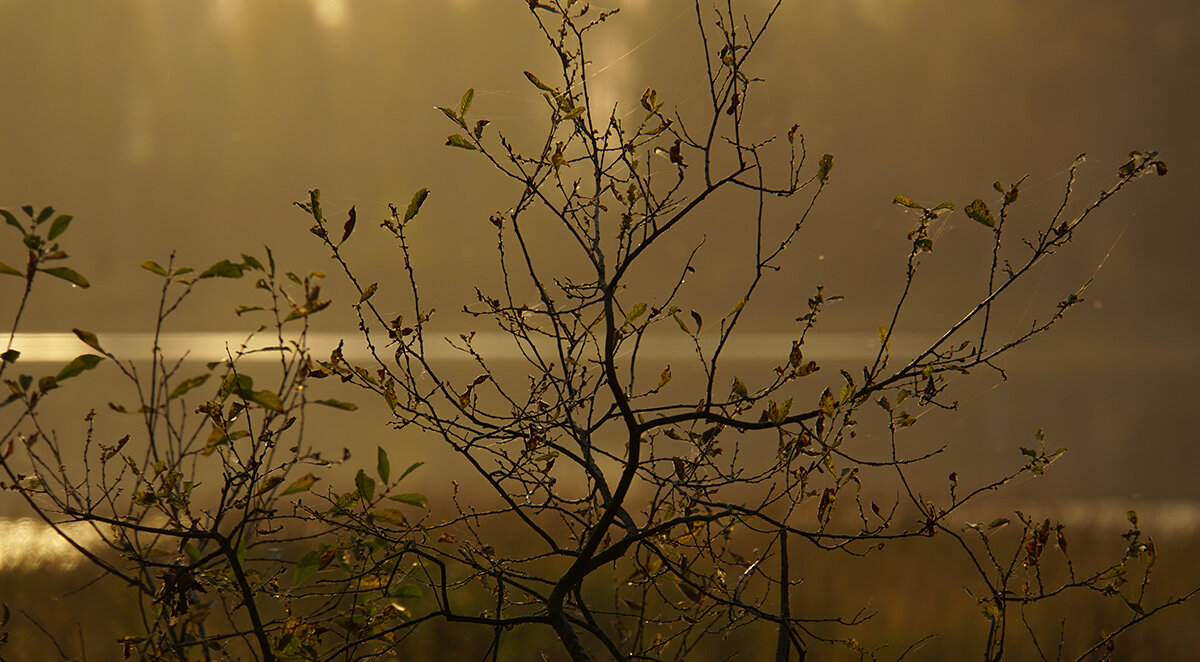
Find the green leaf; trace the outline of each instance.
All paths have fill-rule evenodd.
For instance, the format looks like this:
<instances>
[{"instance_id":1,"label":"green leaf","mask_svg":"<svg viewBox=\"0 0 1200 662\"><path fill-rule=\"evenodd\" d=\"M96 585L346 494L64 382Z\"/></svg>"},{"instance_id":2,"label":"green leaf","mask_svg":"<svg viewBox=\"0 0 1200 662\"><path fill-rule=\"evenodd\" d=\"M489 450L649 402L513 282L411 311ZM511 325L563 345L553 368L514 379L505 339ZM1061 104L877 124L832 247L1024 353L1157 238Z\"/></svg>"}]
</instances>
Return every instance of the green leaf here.
<instances>
[{"instance_id":1,"label":"green leaf","mask_svg":"<svg viewBox=\"0 0 1200 662\"><path fill-rule=\"evenodd\" d=\"M312 300L298 307L293 307L289 313L285 318L285 322L309 316L319 312L329 306L332 300Z\"/></svg>"},{"instance_id":2,"label":"green leaf","mask_svg":"<svg viewBox=\"0 0 1200 662\"><path fill-rule=\"evenodd\" d=\"M247 552L247 536L243 534L239 539L235 554L236 562L239 567L245 567L245 560Z\"/></svg>"},{"instance_id":3,"label":"green leaf","mask_svg":"<svg viewBox=\"0 0 1200 662\"><path fill-rule=\"evenodd\" d=\"M243 395L252 391L253 383L253 379L248 375L236 373L228 373L223 379L218 395L223 400L233 394Z\"/></svg>"},{"instance_id":4,"label":"green leaf","mask_svg":"<svg viewBox=\"0 0 1200 662\"><path fill-rule=\"evenodd\" d=\"M206 442L205 448L201 452L202 455L209 456L219 447L242 438L249 436L249 432L245 430L236 430L227 434L222 432L219 428L214 428Z\"/></svg>"},{"instance_id":5,"label":"green leaf","mask_svg":"<svg viewBox=\"0 0 1200 662\"><path fill-rule=\"evenodd\" d=\"M819 402L819 409L822 414L831 415L839 405L834 398L829 388L826 388L821 395Z\"/></svg>"},{"instance_id":6,"label":"green leaf","mask_svg":"<svg viewBox=\"0 0 1200 662\"><path fill-rule=\"evenodd\" d=\"M26 230L13 214L7 210L0 209L0 215L4 216L7 225L17 228L22 234L26 234Z\"/></svg>"},{"instance_id":7,"label":"green leaf","mask_svg":"<svg viewBox=\"0 0 1200 662\"><path fill-rule=\"evenodd\" d=\"M265 271L261 262L256 258L254 256L243 253L241 256L244 264L249 267L259 271Z\"/></svg>"},{"instance_id":8,"label":"green leaf","mask_svg":"<svg viewBox=\"0 0 1200 662\"><path fill-rule=\"evenodd\" d=\"M20 351L13 349L9 349L0 355L0 360L6 363L12 363L16 362L20 355Z\"/></svg>"},{"instance_id":9,"label":"green leaf","mask_svg":"<svg viewBox=\"0 0 1200 662\"><path fill-rule=\"evenodd\" d=\"M174 399L203 384L212 374L203 374L186 380L178 384L169 394L168 400Z\"/></svg>"},{"instance_id":10,"label":"green leaf","mask_svg":"<svg viewBox=\"0 0 1200 662\"><path fill-rule=\"evenodd\" d=\"M355 480L359 495L367 502L372 502L374 494L375 481L369 477L360 469L356 475Z\"/></svg>"},{"instance_id":11,"label":"green leaf","mask_svg":"<svg viewBox=\"0 0 1200 662\"><path fill-rule=\"evenodd\" d=\"M429 188L422 188L415 193L406 210L404 219L405 223L416 216L429 193Z\"/></svg>"},{"instance_id":12,"label":"green leaf","mask_svg":"<svg viewBox=\"0 0 1200 662\"><path fill-rule=\"evenodd\" d=\"M157 275L165 277L169 276L167 270L153 260L147 260L140 263L141 268L145 269Z\"/></svg>"},{"instance_id":13,"label":"green leaf","mask_svg":"<svg viewBox=\"0 0 1200 662\"><path fill-rule=\"evenodd\" d=\"M54 389L58 387L58 383L54 376L46 376L39 379L38 384L38 389L44 393Z\"/></svg>"},{"instance_id":14,"label":"green leaf","mask_svg":"<svg viewBox=\"0 0 1200 662\"><path fill-rule=\"evenodd\" d=\"M199 550L193 545L189 543L185 543L183 548L185 553L193 563L197 563L201 560L202 556Z\"/></svg>"},{"instance_id":15,"label":"green leaf","mask_svg":"<svg viewBox=\"0 0 1200 662\"><path fill-rule=\"evenodd\" d=\"M241 393L242 397L251 402L258 404L266 409L279 412L284 411L284 406L278 394L270 390L262 390Z\"/></svg>"},{"instance_id":16,"label":"green leaf","mask_svg":"<svg viewBox=\"0 0 1200 662\"><path fill-rule=\"evenodd\" d=\"M1006 525L1010 522L1010 518L1001 517L997 517L988 523L988 528L992 529L1000 527Z\"/></svg>"},{"instance_id":17,"label":"green leaf","mask_svg":"<svg viewBox=\"0 0 1200 662\"><path fill-rule=\"evenodd\" d=\"M995 228L995 221L993 216L986 204L980 199L975 199L964 211L969 217L986 226L991 228Z\"/></svg>"},{"instance_id":18,"label":"green leaf","mask_svg":"<svg viewBox=\"0 0 1200 662\"><path fill-rule=\"evenodd\" d=\"M739 377L734 377L733 380L732 391L738 396L742 398L748 398L748 389L744 382Z\"/></svg>"},{"instance_id":19,"label":"green leaf","mask_svg":"<svg viewBox=\"0 0 1200 662\"><path fill-rule=\"evenodd\" d=\"M322 399L313 401L314 404L318 404L348 411L353 411L358 409L356 404L333 399Z\"/></svg>"},{"instance_id":20,"label":"green leaf","mask_svg":"<svg viewBox=\"0 0 1200 662\"><path fill-rule=\"evenodd\" d=\"M627 325L631 323L641 316L647 310L647 304L643 302L639 302L632 307L626 316L624 324Z\"/></svg>"},{"instance_id":21,"label":"green leaf","mask_svg":"<svg viewBox=\"0 0 1200 662\"><path fill-rule=\"evenodd\" d=\"M83 288L87 288L91 285L85 277L72 269L68 267L53 267L55 268L41 269L39 270Z\"/></svg>"},{"instance_id":22,"label":"green leaf","mask_svg":"<svg viewBox=\"0 0 1200 662\"><path fill-rule=\"evenodd\" d=\"M451 109L446 107L438 106L434 107L440 111L450 119L459 125L463 125L463 120Z\"/></svg>"},{"instance_id":23,"label":"green leaf","mask_svg":"<svg viewBox=\"0 0 1200 662\"><path fill-rule=\"evenodd\" d=\"M372 283L365 288L360 297L360 303L364 302L371 298L375 293L377 291L378 285L377 283Z\"/></svg>"},{"instance_id":24,"label":"green leaf","mask_svg":"<svg viewBox=\"0 0 1200 662\"><path fill-rule=\"evenodd\" d=\"M657 388L660 389L668 383L669 383L672 377L670 366L668 365L662 372L659 379L658 383Z\"/></svg>"},{"instance_id":25,"label":"green leaf","mask_svg":"<svg viewBox=\"0 0 1200 662\"><path fill-rule=\"evenodd\" d=\"M409 466L401 475L397 480L397 483L405 478L405 477L424 464L424 462L416 462Z\"/></svg>"},{"instance_id":26,"label":"green leaf","mask_svg":"<svg viewBox=\"0 0 1200 662\"><path fill-rule=\"evenodd\" d=\"M746 297L742 297L729 312L724 316L727 318L735 315L741 312L747 302Z\"/></svg>"},{"instance_id":27,"label":"green leaf","mask_svg":"<svg viewBox=\"0 0 1200 662\"><path fill-rule=\"evenodd\" d=\"M66 379L77 376L85 371L93 369L105 358L103 357L91 354L84 354L77 357L60 370L55 378L60 381Z\"/></svg>"},{"instance_id":28,"label":"green leaf","mask_svg":"<svg viewBox=\"0 0 1200 662\"><path fill-rule=\"evenodd\" d=\"M398 502L414 506L423 508L427 506L428 500L424 495L417 493L402 493L404 494L389 495L388 499Z\"/></svg>"},{"instance_id":29,"label":"green leaf","mask_svg":"<svg viewBox=\"0 0 1200 662\"><path fill-rule=\"evenodd\" d=\"M53 240L65 232L73 218L71 215L59 215L53 222L50 230L47 236L48 240Z\"/></svg>"},{"instance_id":30,"label":"green leaf","mask_svg":"<svg viewBox=\"0 0 1200 662\"><path fill-rule=\"evenodd\" d=\"M22 277L26 274L4 263L0 262L0 274L15 275L19 277Z\"/></svg>"},{"instance_id":31,"label":"green leaf","mask_svg":"<svg viewBox=\"0 0 1200 662\"><path fill-rule=\"evenodd\" d=\"M1145 616L1146 614L1140 603L1134 601L1122 594L1121 598L1130 609L1139 616Z\"/></svg>"},{"instance_id":32,"label":"green leaf","mask_svg":"<svg viewBox=\"0 0 1200 662\"><path fill-rule=\"evenodd\" d=\"M41 210L36 219L35 223L39 225L49 219L53 215L55 211L53 207L47 206Z\"/></svg>"},{"instance_id":33,"label":"green leaf","mask_svg":"<svg viewBox=\"0 0 1200 662\"><path fill-rule=\"evenodd\" d=\"M419 587L413 584L405 584L390 592L388 597L401 598L417 599L422 597L423 593Z\"/></svg>"},{"instance_id":34,"label":"green leaf","mask_svg":"<svg viewBox=\"0 0 1200 662\"><path fill-rule=\"evenodd\" d=\"M923 207L907 196L897 194L893 200L893 204L898 204L911 209L923 209Z\"/></svg>"},{"instance_id":35,"label":"green leaf","mask_svg":"<svg viewBox=\"0 0 1200 662\"><path fill-rule=\"evenodd\" d=\"M817 176L820 183L823 184L826 182L828 175L833 166L833 156L830 154L824 154L819 161Z\"/></svg>"},{"instance_id":36,"label":"green leaf","mask_svg":"<svg viewBox=\"0 0 1200 662\"><path fill-rule=\"evenodd\" d=\"M553 92L553 89L545 84L534 74L528 71L523 71L524 74L528 80L541 90L548 92Z\"/></svg>"},{"instance_id":37,"label":"green leaf","mask_svg":"<svg viewBox=\"0 0 1200 662\"><path fill-rule=\"evenodd\" d=\"M262 483L256 493L256 495L261 495L268 492L276 487L283 480L283 476L279 475L274 475L266 478Z\"/></svg>"},{"instance_id":38,"label":"green leaf","mask_svg":"<svg viewBox=\"0 0 1200 662\"><path fill-rule=\"evenodd\" d=\"M385 484L389 482L390 470L390 463L386 451L381 447L377 447L377 472L381 480Z\"/></svg>"},{"instance_id":39,"label":"green leaf","mask_svg":"<svg viewBox=\"0 0 1200 662\"><path fill-rule=\"evenodd\" d=\"M320 555L317 550L309 550L297 563L295 569L293 581L293 586L299 586L318 569L320 562Z\"/></svg>"},{"instance_id":40,"label":"green leaf","mask_svg":"<svg viewBox=\"0 0 1200 662\"><path fill-rule=\"evenodd\" d=\"M319 479L310 473L292 483L281 492L281 496L304 492L308 491L315 482Z\"/></svg>"},{"instance_id":41,"label":"green leaf","mask_svg":"<svg viewBox=\"0 0 1200 662\"><path fill-rule=\"evenodd\" d=\"M94 349L101 352L105 351L101 346L96 335L89 331L74 328L73 333L83 342Z\"/></svg>"},{"instance_id":42,"label":"green leaf","mask_svg":"<svg viewBox=\"0 0 1200 662\"><path fill-rule=\"evenodd\" d=\"M575 107L561 117L564 120L572 120L581 116L585 111L587 107L580 105Z\"/></svg>"},{"instance_id":43,"label":"green leaf","mask_svg":"<svg viewBox=\"0 0 1200 662\"><path fill-rule=\"evenodd\" d=\"M215 277L228 278L241 278L245 267L244 265L234 263L226 259L213 265L200 274L199 278L202 279Z\"/></svg>"},{"instance_id":44,"label":"green leaf","mask_svg":"<svg viewBox=\"0 0 1200 662\"><path fill-rule=\"evenodd\" d=\"M448 146L452 146L468 150L474 150L478 149L460 134L453 134L447 138L446 145Z\"/></svg>"},{"instance_id":45,"label":"green leaf","mask_svg":"<svg viewBox=\"0 0 1200 662\"><path fill-rule=\"evenodd\" d=\"M474 88L469 88L464 94L460 102L460 117L465 117L470 107L474 97Z\"/></svg>"},{"instance_id":46,"label":"green leaf","mask_svg":"<svg viewBox=\"0 0 1200 662\"><path fill-rule=\"evenodd\" d=\"M950 210L954 210L954 203L946 201L940 204L933 208L933 211Z\"/></svg>"}]
</instances>

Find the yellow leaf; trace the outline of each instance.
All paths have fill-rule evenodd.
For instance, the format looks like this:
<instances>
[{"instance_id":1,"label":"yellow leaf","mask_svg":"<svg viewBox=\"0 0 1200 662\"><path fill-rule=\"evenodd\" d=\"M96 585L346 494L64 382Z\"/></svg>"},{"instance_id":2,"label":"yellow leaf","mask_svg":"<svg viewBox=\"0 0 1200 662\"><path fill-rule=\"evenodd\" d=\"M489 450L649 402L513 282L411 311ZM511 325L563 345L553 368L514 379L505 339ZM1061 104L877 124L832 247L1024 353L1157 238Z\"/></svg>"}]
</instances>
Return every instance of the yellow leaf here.
<instances>
[{"instance_id":1,"label":"yellow leaf","mask_svg":"<svg viewBox=\"0 0 1200 662\"><path fill-rule=\"evenodd\" d=\"M319 479L310 473L297 480L284 489L281 495L286 495L308 491L311 487L311 486Z\"/></svg>"}]
</instances>

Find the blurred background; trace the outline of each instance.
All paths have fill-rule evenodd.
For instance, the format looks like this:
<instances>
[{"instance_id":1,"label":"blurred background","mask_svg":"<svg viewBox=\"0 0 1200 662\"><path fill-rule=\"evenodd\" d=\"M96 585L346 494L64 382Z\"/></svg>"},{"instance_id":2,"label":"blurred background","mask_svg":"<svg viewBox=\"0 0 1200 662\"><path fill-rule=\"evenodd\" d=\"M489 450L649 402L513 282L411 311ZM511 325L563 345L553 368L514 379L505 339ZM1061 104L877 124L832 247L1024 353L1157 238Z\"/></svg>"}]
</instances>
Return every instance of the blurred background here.
<instances>
[{"instance_id":1,"label":"blurred background","mask_svg":"<svg viewBox=\"0 0 1200 662\"><path fill-rule=\"evenodd\" d=\"M758 298L747 328L784 334L818 283L848 299L827 312L820 331L870 340L898 295L912 218L890 202L898 192L928 204L994 199L991 183L1027 177L1006 243L1039 230L1062 199L1067 169L1079 153L1088 152L1075 196L1080 203L1110 184L1130 149L1158 149L1172 170L1167 177L1142 181L1105 207L1073 244L1036 273L996 327L1003 336L1026 328L1095 275L1085 300L1060 327L1005 364L1013 380L999 388L994 374L967 380L956 429L1009 449L1041 425L1054 442L1081 451L1067 457L1055 489L1077 496L1197 500L1200 447L1188 422L1200 352L1195 344L1200 264L1192 255L1200 235L1193 213L1197 166L1200 45L1188 33L1200 17L1200 5L1182 0L1135 6L1118 0L964 3L941 0L850 0L835 3L785 2L749 67L765 80L750 99L749 130L766 138L799 123L811 155L834 154L832 183L786 261L787 270ZM0 117L0 207L52 205L76 218L65 247L94 287L86 291L44 282L22 330L64 333L77 326L108 336L151 330L155 279L136 265L169 258L198 267L270 245L286 268L301 272L334 267L292 203L319 187L331 219L356 204L362 229L426 185L432 192L413 234L425 293L447 333L467 329L455 313L495 271L494 235L486 217L511 205L520 191L476 157L441 145L452 128L433 105L455 105L465 88L477 90L472 114L530 150L539 138L546 107L521 70L552 77L556 61L521 2L449 1L239 0L169 3L142 0L72 3L0 0L0 68L5 91ZM631 113L649 86L685 117L702 117L706 93L693 3L628 0L595 37L590 53L598 112ZM919 343L957 319L986 286L987 233L959 212L945 221L900 331ZM722 315L740 295L729 276L744 268L746 208L728 196L707 211L692 237L668 242L663 263L672 274L701 233L708 239L685 300L706 315ZM231 312L250 292L223 282L178 316L170 331L219 333L246 327ZM398 252L361 229L348 247L359 267L382 282L400 270ZM321 331L352 332L352 317L326 313L313 319ZM787 228L802 201L796 200L771 212ZM0 298L13 301L19 280L0 281ZM770 2L745 2L747 14L759 19ZM545 244L568 262L572 257L549 234ZM340 280L331 277L325 289L339 302ZM15 245L2 259L21 262Z\"/></svg>"},{"instance_id":2,"label":"blurred background","mask_svg":"<svg viewBox=\"0 0 1200 662\"><path fill-rule=\"evenodd\" d=\"M1017 238L1041 230L1062 200L1069 166L1084 151L1073 211L1111 184L1130 150L1160 150L1169 176L1140 181L1101 209L1067 249L1043 266L1002 310L995 337L1011 337L1055 312L1055 303L1095 278L1066 321L1003 364L1011 379L975 372L957 383L961 412L918 427L932 445L951 444L946 465L981 478L1020 461L1016 449L1044 427L1050 446L1071 449L1044 480L1023 482L991 501L999 507L1031 503L1093 522L1121 523L1128 507L1156 516L1145 527L1200 529L1200 444L1190 415L1197 398L1200 227L1194 213L1200 152L1197 124L1200 5L1190 0L1132 3L1116 0L960 2L956 0L786 1L748 66L765 80L748 100L747 130L764 139L799 124L812 160L828 151L836 159L830 184L778 277L754 301L746 328L784 341L744 361L767 371L786 357L788 333L817 284L847 299L826 311L816 339L854 372L899 293L913 217L890 202L899 193L927 204L995 199L992 182L1025 179L1005 243L1020 257ZM421 186L432 190L413 231L416 266L445 334L468 330L469 321L453 314L496 274L491 214L510 207L520 192L476 155L442 146L452 127L434 105L456 105L464 89L476 89L472 114L530 150L542 135L546 105L521 71L552 79L557 62L521 1L206 0L193 2L0 0L0 208L51 205L76 217L65 246L93 286L87 291L42 282L22 330L34 334L89 328L103 339L150 330L157 280L137 267L146 258L205 267L269 245L287 270L326 270L335 310L313 320L330 337L354 335L351 298L295 202L317 187L332 220L356 204L360 227L348 251L383 296L402 265L397 250L369 235L391 201L403 206ZM639 120L641 92L651 87L686 120L705 112L703 55L692 2L611 0L621 11L593 34L593 109ZM913 347L938 336L986 293L987 232L958 211L943 222L900 331ZM703 234L700 267L682 294L688 304L715 320L737 300L736 275L749 273L745 201L728 195L703 212L692 236L666 243L661 260L672 275ZM232 310L250 296L248 282L212 286L175 319L171 331L224 336L247 325ZM333 447L360 436L377 443L379 422L360 415ZM19 293L17 278L0 281L0 306L7 316ZM83 380L66 387L81 411L95 405ZM539 248L567 265L572 257L549 232ZM789 228L804 201L795 199L770 212ZM0 261L22 261L12 233ZM759 19L771 3L753 0L742 6ZM60 364L83 347L44 359Z\"/></svg>"}]
</instances>

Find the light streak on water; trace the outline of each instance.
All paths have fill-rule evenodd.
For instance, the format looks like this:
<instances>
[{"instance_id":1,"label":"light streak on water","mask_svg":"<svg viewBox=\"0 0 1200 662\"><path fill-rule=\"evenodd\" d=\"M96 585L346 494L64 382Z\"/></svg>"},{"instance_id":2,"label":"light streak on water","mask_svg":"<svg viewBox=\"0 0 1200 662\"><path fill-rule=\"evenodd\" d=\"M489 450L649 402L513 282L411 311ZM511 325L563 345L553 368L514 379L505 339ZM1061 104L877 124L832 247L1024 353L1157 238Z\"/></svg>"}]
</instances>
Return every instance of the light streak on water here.
<instances>
[{"instance_id":1,"label":"light streak on water","mask_svg":"<svg viewBox=\"0 0 1200 662\"><path fill-rule=\"evenodd\" d=\"M54 530L43 522L29 518L0 518L0 572L27 571L45 569L68 571L85 562L85 557L76 550ZM90 549L97 549L102 543L98 533L85 523L70 523L61 525L64 531L84 547Z\"/></svg>"},{"instance_id":2,"label":"light streak on water","mask_svg":"<svg viewBox=\"0 0 1200 662\"><path fill-rule=\"evenodd\" d=\"M1017 353L1022 361L1063 366L1094 365L1096 357L1105 357L1106 365L1131 364L1137 367L1192 365L1200 361L1200 352L1194 344L1183 345L1166 341L1113 355L1109 346L1073 341L1047 342L1037 339ZM167 360L220 361L243 350L242 362L279 362L279 351L252 351L280 344L269 331L250 337L244 332L179 332L161 334L159 344ZM805 360L873 363L880 347L877 332L822 331L810 333L802 346ZM763 362L778 366L787 361L796 333L773 331L741 331L731 336L721 353L726 365L741 362ZM11 346L20 352L20 363L64 363L81 354L95 352L71 333L17 333ZM656 332L645 334L638 350L640 358L662 361L695 361L695 348L690 337L678 332ZM348 361L363 362L372 359L359 331L308 333L307 345L314 358L326 359L339 342L344 341L343 354ZM149 360L154 341L151 333L98 333L103 348L122 359ZM488 361L522 360L523 356L512 336L496 331L484 331L473 335L473 347ZM890 365L915 358L940 336L940 331L894 333L889 343ZM460 333L430 332L425 333L425 356L432 362L474 361L469 355L449 345L448 339L461 347ZM716 329L705 329L699 339L708 359L720 338ZM372 338L382 359L390 360L396 348L378 334ZM543 339L538 341L538 351L550 351L551 343ZM621 348L626 358L634 345L629 339ZM290 346L295 337L285 335L284 342ZM958 337L940 349L958 345Z\"/></svg>"},{"instance_id":3,"label":"light streak on water","mask_svg":"<svg viewBox=\"0 0 1200 662\"><path fill-rule=\"evenodd\" d=\"M206 333L170 333L160 336L159 346L169 360L187 355L189 360L210 362L224 360L244 346L254 349L278 345L277 339L264 333L246 342L246 334L210 332ZM875 333L826 332L809 338L804 345L804 357L819 360L873 360L879 348L879 341ZM21 353L19 361L57 363L68 361L80 354L95 352L71 333L17 333L12 346ZM795 334L776 332L744 332L732 336L722 353L727 361L766 361L781 363L787 360ZM351 361L363 361L371 358L366 345L356 331L343 333L311 333L306 341L314 357L325 358L344 339L344 357ZM675 334L648 334L641 343L639 356L662 360L686 360L695 357L693 344L687 336ZM151 333L99 333L99 339L104 349L123 359L149 359L155 341ZM498 332L481 332L474 335L472 345L482 356L493 360L517 360L523 357L511 336ZM472 360L469 355L452 347L445 338L462 345L457 334L426 333L426 357L434 361ZM888 345L892 354L907 356L921 349L921 343L932 339L921 334L896 335ZM279 352L260 351L243 355L242 361L279 361ZM700 340L706 352L712 352L717 341L716 334L704 334ZM390 357L395 349L381 347L380 357Z\"/></svg>"},{"instance_id":4,"label":"light streak on water","mask_svg":"<svg viewBox=\"0 0 1200 662\"><path fill-rule=\"evenodd\" d=\"M1147 502L1102 499L1039 503L1025 503L1014 509L1029 515L1036 521L1046 518L1067 524L1068 533L1092 532L1105 535L1125 532L1130 526L1125 514L1131 507L1138 512L1140 529L1156 537L1167 538L1200 535L1200 503L1178 500ZM55 571L69 571L88 561L47 524L31 518L0 518L0 572L48 570ZM76 522L59 525L86 548L97 551L103 543L99 535L88 525ZM956 521L963 525L970 521L988 521L1005 510L1002 506L980 504L973 509L980 512L958 512Z\"/></svg>"}]
</instances>

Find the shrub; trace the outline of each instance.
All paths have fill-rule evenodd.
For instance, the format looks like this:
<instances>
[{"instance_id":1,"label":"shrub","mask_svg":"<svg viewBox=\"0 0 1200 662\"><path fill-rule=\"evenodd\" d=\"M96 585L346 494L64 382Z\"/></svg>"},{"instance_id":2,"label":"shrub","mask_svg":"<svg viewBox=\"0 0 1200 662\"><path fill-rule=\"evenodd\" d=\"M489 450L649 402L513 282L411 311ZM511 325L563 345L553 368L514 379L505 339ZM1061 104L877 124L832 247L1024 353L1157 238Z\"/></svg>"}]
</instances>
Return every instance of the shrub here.
<instances>
[{"instance_id":1,"label":"shrub","mask_svg":"<svg viewBox=\"0 0 1200 662\"><path fill-rule=\"evenodd\" d=\"M150 659L357 659L404 655L411 634L443 623L489 641L492 658L517 655L552 632L572 659L693 659L730 631L770 626L778 661L827 641L873 658L853 632L870 614L796 613L794 592L801 581L820 582L796 564L797 545L846 558L890 554L902 540L950 539L977 572L973 592L986 626L985 659L1000 660L1028 606L1075 592L1114 596L1128 606L1128 620L1074 655L1110 651L1117 634L1195 593L1151 604L1145 593L1157 552L1131 511L1123 556L1093 571L1072 563L1063 523L1021 514L961 527L954 518L968 503L1024 474L1041 474L1061 453L1037 434L1017 471L968 485L952 472L941 486L918 486L911 473L938 453L912 453L906 443L924 412L955 409L951 376L998 368L998 360L1056 324L1082 297L1074 291L1024 332L1000 338L993 307L1088 225L1101 206L1145 175L1167 173L1156 152L1133 151L1107 188L1070 215L1080 157L1065 177L1062 206L1019 242L1012 239L1023 178L960 207L894 196L910 249L895 281L896 303L881 314L874 359L856 367L821 365L805 352L835 295L819 284L788 300L761 300L834 178L833 155L810 156L798 124L776 138L755 135L746 124L764 82L752 75L752 57L780 3L752 22L727 5L711 12L695 4L710 103L701 117L686 116L649 88L632 114L592 107L585 45L614 15L571 0L529 1L529 10L562 68L524 75L547 106L545 134L532 145L517 145L477 112L472 89L442 111L452 127L445 144L460 158L483 158L514 185L514 201L489 219L496 236L497 275L461 311L480 329L447 340L473 370L437 360L433 304L423 299L410 233L430 192L422 188L373 228L394 245L404 270L396 282L368 283L342 249L356 236L357 208L332 218L315 189L298 205L359 297L352 307L369 360L349 360L343 343L326 358L309 351L309 318L331 305L321 294L322 272L285 272L269 250L193 270L172 259L140 265L161 282L154 347L149 366L108 352L96 333L74 330L91 350L49 377L5 375L20 357L10 341L0 372L9 390L2 465L10 488L92 562L139 593L145 630L121 637L125 654ZM385 406L388 426L435 438L462 458L440 518L405 481L421 462L398 462L387 444L344 484L331 465L362 466L303 435L310 405L356 410L348 400L312 397L323 379L357 389ZM933 259L938 222L963 213L991 256L975 275L987 292L938 338L917 352L894 352L892 344L925 262ZM260 300L236 313L263 323L202 372L162 350L158 338L195 288L249 276ZM107 405L135 422L115 441L87 414L84 439L62 442L38 408L63 383L105 362L115 367L136 389L137 403ZM43 273L86 287L58 244L72 217L30 207L3 214L28 249L25 268L0 267L25 283L12 330ZM751 306L791 310L793 340L762 373L727 359ZM723 249L707 250L694 225L723 199L745 204L748 264ZM695 270L720 270L741 289L737 299L718 303L685 286ZM689 361L667 364L647 349L659 342L689 350ZM88 547L65 523L86 523L105 547ZM264 352L276 358L268 375L246 358ZM679 260L663 244L676 239L693 247ZM884 431L865 443L856 437L867 424ZM697 312L720 304L723 316Z\"/></svg>"}]
</instances>

